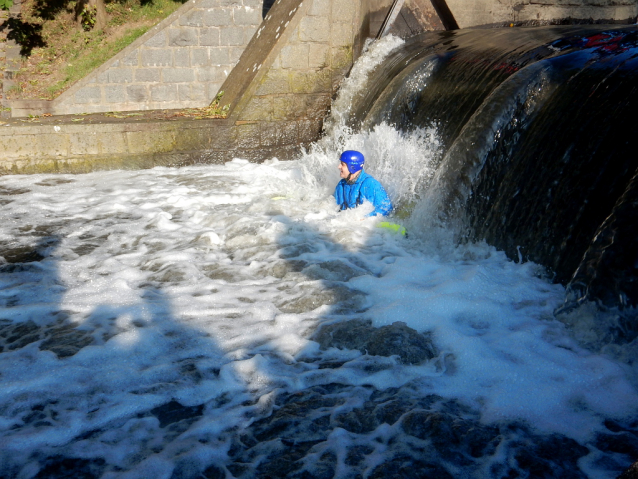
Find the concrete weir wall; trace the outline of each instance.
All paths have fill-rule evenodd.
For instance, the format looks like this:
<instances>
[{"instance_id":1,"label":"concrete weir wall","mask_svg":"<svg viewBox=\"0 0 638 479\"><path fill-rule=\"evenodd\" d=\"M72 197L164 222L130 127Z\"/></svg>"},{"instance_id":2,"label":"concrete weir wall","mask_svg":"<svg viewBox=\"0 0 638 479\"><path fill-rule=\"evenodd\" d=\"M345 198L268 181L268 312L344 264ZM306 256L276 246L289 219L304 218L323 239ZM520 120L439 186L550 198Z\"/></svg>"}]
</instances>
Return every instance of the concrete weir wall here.
<instances>
[{"instance_id":1,"label":"concrete weir wall","mask_svg":"<svg viewBox=\"0 0 638 479\"><path fill-rule=\"evenodd\" d=\"M231 144L242 145L242 136L255 135L254 129L239 129L231 122L225 120L205 119L193 121L157 121L133 123L129 122L93 124L88 125L68 123L39 125L28 124L7 128L0 128L0 150L2 154L0 161L0 174L63 173L82 173L103 169L138 169L156 166L180 166L201 162L220 162L220 157L214 153L225 151Z\"/></svg>"},{"instance_id":2,"label":"concrete weir wall","mask_svg":"<svg viewBox=\"0 0 638 479\"><path fill-rule=\"evenodd\" d=\"M466 28L481 25L488 25L514 23L545 23L567 21L591 21L601 23L613 23L617 22L630 23L636 22L638 14L638 2L634 0L446 0L450 10L453 14L460 28Z\"/></svg>"},{"instance_id":3,"label":"concrete weir wall","mask_svg":"<svg viewBox=\"0 0 638 479\"><path fill-rule=\"evenodd\" d=\"M4 127L0 126L0 174L65 173L82 173L103 169L136 169L157 166L182 166L201 163L223 163L236 157L257 161L275 157L289 159L300 150L299 135L309 136L309 132L293 130L288 126L281 130L266 122L237 122L226 119L200 119L196 120L151 120L81 124L68 122L39 124L32 123L14 124Z\"/></svg>"}]
</instances>

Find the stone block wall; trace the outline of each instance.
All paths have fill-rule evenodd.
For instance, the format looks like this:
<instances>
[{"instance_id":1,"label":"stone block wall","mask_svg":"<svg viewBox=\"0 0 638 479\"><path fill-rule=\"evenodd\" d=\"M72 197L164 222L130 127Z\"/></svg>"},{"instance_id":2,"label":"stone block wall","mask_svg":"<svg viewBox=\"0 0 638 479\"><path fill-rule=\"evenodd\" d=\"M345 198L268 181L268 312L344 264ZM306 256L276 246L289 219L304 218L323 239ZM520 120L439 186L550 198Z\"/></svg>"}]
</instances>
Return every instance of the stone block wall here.
<instances>
[{"instance_id":1,"label":"stone block wall","mask_svg":"<svg viewBox=\"0 0 638 479\"><path fill-rule=\"evenodd\" d=\"M77 124L69 117L61 119L45 118L40 125L25 124L16 119L0 131L0 151L6 152L0 160L0 174L44 172L78 172L104 168L135 168L163 165L175 166L200 162L224 162L236 157L258 162L269 158L290 159L296 157L302 148L318 138L332 97L358 55L363 39L369 32L369 11L365 0L277 0L222 87L229 92L223 97L233 106L227 119L165 121L117 122L112 118L99 118L97 123ZM171 38L170 28L163 28L164 34L145 38L135 55L138 65L125 65L130 52L125 52L98 72L115 86L130 87L138 71L151 69L139 65L145 50L165 51ZM97 98L94 88L98 88L102 99L109 93L96 80L79 85L75 92L86 92L87 98ZM175 74L189 75L185 66L174 67ZM197 69L190 64L191 73L196 79ZM171 57L174 62L180 50L174 50ZM191 49L191 54L201 48L199 44ZM168 66L158 65L160 71ZM179 24L172 23L175 30Z\"/></svg>"},{"instance_id":2,"label":"stone block wall","mask_svg":"<svg viewBox=\"0 0 638 479\"><path fill-rule=\"evenodd\" d=\"M290 145L306 146L318 138L321 132L323 120L340 83L348 72L359 53L365 32L369 31L369 12L365 1L339 0L278 0L248 47L245 54L222 88L227 93L222 100L231 107L229 118L238 124L251 123L260 125L261 136L260 141L275 148Z\"/></svg>"},{"instance_id":3,"label":"stone block wall","mask_svg":"<svg viewBox=\"0 0 638 479\"><path fill-rule=\"evenodd\" d=\"M99 68L52 101L15 101L11 103L13 116L43 113L63 114L201 107L206 106L212 101L262 21L263 0L191 0L182 7Z\"/></svg>"},{"instance_id":4,"label":"stone block wall","mask_svg":"<svg viewBox=\"0 0 638 479\"><path fill-rule=\"evenodd\" d=\"M354 59L353 50L360 10L358 2L343 0L311 0L305 12L300 13L301 18L283 42L282 48L275 54L270 67L257 82L256 88L248 103L238 115L238 120L292 120L302 118L318 121L324 117L331 99L339 84L351 67Z\"/></svg>"}]
</instances>

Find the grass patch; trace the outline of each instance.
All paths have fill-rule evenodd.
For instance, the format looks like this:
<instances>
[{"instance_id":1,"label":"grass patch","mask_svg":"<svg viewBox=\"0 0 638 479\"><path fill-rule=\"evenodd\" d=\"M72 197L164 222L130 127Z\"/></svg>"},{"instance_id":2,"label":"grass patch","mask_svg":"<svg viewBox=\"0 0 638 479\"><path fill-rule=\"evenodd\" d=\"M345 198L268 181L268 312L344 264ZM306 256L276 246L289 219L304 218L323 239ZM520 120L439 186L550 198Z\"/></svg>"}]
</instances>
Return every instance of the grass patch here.
<instances>
[{"instance_id":1,"label":"grass patch","mask_svg":"<svg viewBox=\"0 0 638 479\"><path fill-rule=\"evenodd\" d=\"M70 54L68 58L69 62L64 69L64 78L56 83L47 87L47 91L54 95L65 90L71 85L85 76L105 62L145 33L151 26L142 26L126 32L123 36L111 40L105 39L103 35L85 39L85 47L81 50L74 53Z\"/></svg>"},{"instance_id":2,"label":"grass patch","mask_svg":"<svg viewBox=\"0 0 638 479\"><path fill-rule=\"evenodd\" d=\"M179 8L184 2L171 0L125 0L106 3L107 25L103 30L89 29L75 18L75 1L70 1L45 20L38 10L38 0L26 0L22 8L22 19L30 24L42 26L40 32L44 44L31 49L28 57L23 57L21 67L16 77L18 87L6 93L9 99L53 99L134 41L155 25Z\"/></svg>"}]
</instances>

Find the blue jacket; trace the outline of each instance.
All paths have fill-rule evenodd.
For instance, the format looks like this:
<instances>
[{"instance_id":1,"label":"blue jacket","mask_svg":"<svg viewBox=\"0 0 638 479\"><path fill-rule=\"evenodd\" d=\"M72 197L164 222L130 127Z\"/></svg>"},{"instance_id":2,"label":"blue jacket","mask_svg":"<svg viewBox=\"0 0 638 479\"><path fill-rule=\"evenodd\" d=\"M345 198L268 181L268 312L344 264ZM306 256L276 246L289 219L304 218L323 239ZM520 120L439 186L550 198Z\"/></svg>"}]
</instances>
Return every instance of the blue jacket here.
<instances>
[{"instance_id":1,"label":"blue jacket","mask_svg":"<svg viewBox=\"0 0 638 479\"><path fill-rule=\"evenodd\" d=\"M367 216L373 216L378 214L386 216L392 211L393 207L391 202L386 192L381 184L376 179L362 171L353 184L348 184L344 178L337 184L334 195L336 201L340 206L341 211L350 208L355 208L367 200L374 205L374 211Z\"/></svg>"}]
</instances>

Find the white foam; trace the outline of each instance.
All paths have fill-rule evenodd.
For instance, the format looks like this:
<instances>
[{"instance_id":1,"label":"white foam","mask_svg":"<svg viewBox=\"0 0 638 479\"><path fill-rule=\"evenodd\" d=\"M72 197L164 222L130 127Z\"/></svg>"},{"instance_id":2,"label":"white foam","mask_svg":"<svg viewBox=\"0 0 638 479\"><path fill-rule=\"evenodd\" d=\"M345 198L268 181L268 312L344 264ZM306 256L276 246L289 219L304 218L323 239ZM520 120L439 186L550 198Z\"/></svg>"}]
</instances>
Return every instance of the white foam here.
<instances>
[{"instance_id":1,"label":"white foam","mask_svg":"<svg viewBox=\"0 0 638 479\"><path fill-rule=\"evenodd\" d=\"M423 238L402 239L375 228L375 222L356 210L338 214L329 194L331 184L314 190L318 178L303 181L318 162L326 169L334 167L334 158L309 155L299 162L254 165L237 161L227 165L129 172L106 172L77 176L2 177L3 186L32 189L4 207L5 233L31 245L38 240L19 234L28 225L48 225L61 242L28 284L15 282L16 274L6 276L2 298L17 297L20 304L4 307L2 316L21 323L30 320L47 325L46 313L64 310L80 328L91 332L96 342L72 357L57 359L51 351L39 351L35 345L1 354L2 404L2 434L13 452L73 446L73 438L93 428L103 427L176 398L186 405L211 401L225 392L243 392L258 399L278 390L290 391L327 382L399 386L416 378L428 378L428 392L461 399L481 409L484 421L525 420L542 432L558 432L585 442L601 427L602 418L622 418L635 414L638 397L623 365L579 348L551 312L562 301L563 289L540 278L534 264L516 264L485 244L457 248L454 253L430 254ZM302 243L308 249L298 257L310 262L343 261L370 273L353 277L347 285L365 293L366 316L379 326L401 320L418 331L431 331L439 348L455 366L455 373L432 365L406 366L391 362L373 374L355 365L333 371L314 369L299 359L321 355L352 359L352 352L333 350L321 353L309 337L316 326L335 313L322 294L331 287L298 271L279 278L267 272L283 261L278 252ZM20 413L46 399L58 401L61 410L53 427L9 429L11 424L21 425ZM125 434L100 452L140 471L171 469L163 461L133 464L125 453L135 439ZM394 136L394 155L408 157L418 139L404 138L383 127L356 140L368 145ZM214 431L234 428L244 406L228 404ZM190 360L205 378L198 383L184 377L179 365ZM393 159L387 156L376 170L391 184ZM307 299L298 313L281 313L282 304ZM36 184L51 177L73 180L53 188ZM210 201L210 196L231 198L238 189L243 190L241 202ZM73 253L87 243L96 245L88 254ZM235 182L226 191L220 190L231 171ZM214 192L201 180L203 176L216 185ZM49 284L62 285L55 293L46 289ZM176 202L176 191L185 196ZM219 454L227 447L222 439Z\"/></svg>"}]
</instances>

